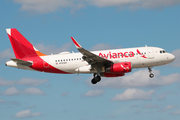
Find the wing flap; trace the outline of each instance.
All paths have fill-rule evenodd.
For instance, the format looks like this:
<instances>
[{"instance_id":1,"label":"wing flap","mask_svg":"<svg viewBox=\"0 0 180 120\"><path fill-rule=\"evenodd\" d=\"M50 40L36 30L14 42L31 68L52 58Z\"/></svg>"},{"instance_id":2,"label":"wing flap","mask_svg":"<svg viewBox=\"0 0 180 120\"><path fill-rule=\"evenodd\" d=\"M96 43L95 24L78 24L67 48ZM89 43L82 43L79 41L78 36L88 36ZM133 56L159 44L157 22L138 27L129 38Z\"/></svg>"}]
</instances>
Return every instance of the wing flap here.
<instances>
[{"instance_id":1,"label":"wing flap","mask_svg":"<svg viewBox=\"0 0 180 120\"><path fill-rule=\"evenodd\" d=\"M97 63L100 63L101 62L105 64L109 63L113 63L112 62L108 60L98 56L98 55L95 54L83 48L78 48L78 52L79 50L84 56L82 57L86 57L93 61Z\"/></svg>"}]
</instances>

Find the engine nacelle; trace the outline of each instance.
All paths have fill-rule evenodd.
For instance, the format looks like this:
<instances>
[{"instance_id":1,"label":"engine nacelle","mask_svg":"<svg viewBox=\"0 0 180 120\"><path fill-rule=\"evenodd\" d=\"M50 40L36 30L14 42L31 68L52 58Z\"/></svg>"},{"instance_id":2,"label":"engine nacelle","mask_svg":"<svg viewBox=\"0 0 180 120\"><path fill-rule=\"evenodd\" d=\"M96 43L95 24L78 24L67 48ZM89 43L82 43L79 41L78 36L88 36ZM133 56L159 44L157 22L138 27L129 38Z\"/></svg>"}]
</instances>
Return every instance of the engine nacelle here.
<instances>
[{"instance_id":1,"label":"engine nacelle","mask_svg":"<svg viewBox=\"0 0 180 120\"><path fill-rule=\"evenodd\" d=\"M114 73L112 74L117 73L124 73L131 72L132 68L132 66L131 62L122 62L120 63L116 63L107 68L106 69L106 73Z\"/></svg>"},{"instance_id":2,"label":"engine nacelle","mask_svg":"<svg viewBox=\"0 0 180 120\"><path fill-rule=\"evenodd\" d=\"M103 77L118 77L126 75L123 73L119 73L115 74L111 73L100 73L100 76Z\"/></svg>"}]
</instances>

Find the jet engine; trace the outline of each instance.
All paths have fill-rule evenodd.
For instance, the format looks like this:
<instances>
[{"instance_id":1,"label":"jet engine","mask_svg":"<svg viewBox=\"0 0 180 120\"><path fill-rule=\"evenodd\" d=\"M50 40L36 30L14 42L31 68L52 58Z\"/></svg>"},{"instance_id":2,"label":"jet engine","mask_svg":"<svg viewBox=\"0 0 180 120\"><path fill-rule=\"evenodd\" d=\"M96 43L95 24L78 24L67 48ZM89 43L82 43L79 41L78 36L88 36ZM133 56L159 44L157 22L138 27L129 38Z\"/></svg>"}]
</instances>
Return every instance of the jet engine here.
<instances>
[{"instance_id":1,"label":"jet engine","mask_svg":"<svg viewBox=\"0 0 180 120\"><path fill-rule=\"evenodd\" d=\"M132 68L132 66L131 62L122 62L120 63L116 63L112 65L111 66L106 68L105 71L106 73L110 73L114 74L119 73L126 73L131 72Z\"/></svg>"}]
</instances>

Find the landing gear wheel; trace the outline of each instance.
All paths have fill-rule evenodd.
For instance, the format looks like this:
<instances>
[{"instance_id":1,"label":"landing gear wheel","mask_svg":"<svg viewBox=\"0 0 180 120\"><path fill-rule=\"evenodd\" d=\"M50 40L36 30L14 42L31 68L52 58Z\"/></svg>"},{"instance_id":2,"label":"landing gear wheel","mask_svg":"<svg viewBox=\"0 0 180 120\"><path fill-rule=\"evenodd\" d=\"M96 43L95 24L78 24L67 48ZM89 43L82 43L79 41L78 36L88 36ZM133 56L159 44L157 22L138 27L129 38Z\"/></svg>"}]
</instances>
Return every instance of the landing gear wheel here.
<instances>
[{"instance_id":1,"label":"landing gear wheel","mask_svg":"<svg viewBox=\"0 0 180 120\"><path fill-rule=\"evenodd\" d=\"M97 83L95 79L93 78L91 81L92 84L96 84Z\"/></svg>"},{"instance_id":2,"label":"landing gear wheel","mask_svg":"<svg viewBox=\"0 0 180 120\"><path fill-rule=\"evenodd\" d=\"M91 81L92 84L95 84L101 80L101 77L98 75L94 74L94 77Z\"/></svg>"},{"instance_id":3,"label":"landing gear wheel","mask_svg":"<svg viewBox=\"0 0 180 120\"><path fill-rule=\"evenodd\" d=\"M101 79L101 78L99 75L95 77L95 78L98 83Z\"/></svg>"},{"instance_id":4,"label":"landing gear wheel","mask_svg":"<svg viewBox=\"0 0 180 120\"><path fill-rule=\"evenodd\" d=\"M149 73L150 71L149 77L152 78L154 77L154 74L150 72L152 72L152 71L151 67L148 67Z\"/></svg>"},{"instance_id":5,"label":"landing gear wheel","mask_svg":"<svg viewBox=\"0 0 180 120\"><path fill-rule=\"evenodd\" d=\"M151 73L149 76L151 78L155 77L153 76L155 75Z\"/></svg>"}]
</instances>

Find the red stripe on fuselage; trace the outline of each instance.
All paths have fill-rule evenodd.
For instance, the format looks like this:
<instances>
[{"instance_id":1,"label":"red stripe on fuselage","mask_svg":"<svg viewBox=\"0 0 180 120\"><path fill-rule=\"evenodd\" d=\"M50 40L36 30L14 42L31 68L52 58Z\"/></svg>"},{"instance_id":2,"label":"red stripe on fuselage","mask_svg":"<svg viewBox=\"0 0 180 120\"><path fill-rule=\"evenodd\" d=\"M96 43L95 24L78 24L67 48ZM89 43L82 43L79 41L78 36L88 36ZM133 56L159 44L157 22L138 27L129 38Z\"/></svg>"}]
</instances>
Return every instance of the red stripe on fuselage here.
<instances>
[{"instance_id":1,"label":"red stripe on fuselage","mask_svg":"<svg viewBox=\"0 0 180 120\"><path fill-rule=\"evenodd\" d=\"M43 59L38 56L38 57L25 58L21 60L29 61L33 61L33 65L32 66L28 66L31 68L38 71L52 73L68 74L72 74L71 73L65 72L54 67L48 63L43 60Z\"/></svg>"}]
</instances>

